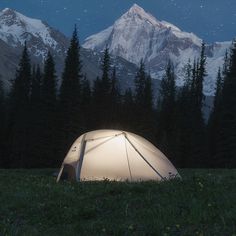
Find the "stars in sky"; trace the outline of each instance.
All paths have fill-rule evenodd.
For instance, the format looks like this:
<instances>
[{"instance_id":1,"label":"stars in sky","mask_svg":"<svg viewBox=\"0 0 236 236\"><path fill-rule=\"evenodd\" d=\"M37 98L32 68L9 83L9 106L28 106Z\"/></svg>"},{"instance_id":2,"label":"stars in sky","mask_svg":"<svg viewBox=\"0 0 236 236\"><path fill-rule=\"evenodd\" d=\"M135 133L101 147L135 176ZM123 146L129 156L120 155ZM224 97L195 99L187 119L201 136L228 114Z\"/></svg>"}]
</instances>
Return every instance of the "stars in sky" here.
<instances>
[{"instance_id":1,"label":"stars in sky","mask_svg":"<svg viewBox=\"0 0 236 236\"><path fill-rule=\"evenodd\" d=\"M147 0L98 0L59 0L55 1L51 0L0 0L0 9L7 7L15 9L22 13L31 17L41 19L70 36L74 23L78 22L81 40L110 26L135 3L139 5L149 12L159 20L163 20L168 21L183 30L188 32L192 32L209 42L230 40L236 36L236 0L207 0Z\"/></svg>"}]
</instances>

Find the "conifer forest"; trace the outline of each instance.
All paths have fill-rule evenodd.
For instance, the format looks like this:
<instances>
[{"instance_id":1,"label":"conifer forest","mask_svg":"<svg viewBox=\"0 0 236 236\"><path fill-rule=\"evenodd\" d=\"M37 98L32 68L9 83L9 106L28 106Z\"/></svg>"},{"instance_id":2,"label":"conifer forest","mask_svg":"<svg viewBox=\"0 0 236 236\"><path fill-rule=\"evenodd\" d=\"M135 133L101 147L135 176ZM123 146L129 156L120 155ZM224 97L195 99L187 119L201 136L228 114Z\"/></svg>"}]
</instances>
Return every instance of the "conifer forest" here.
<instances>
[{"instance_id":1,"label":"conifer forest","mask_svg":"<svg viewBox=\"0 0 236 236\"><path fill-rule=\"evenodd\" d=\"M185 73L185 84L181 87L177 87L175 77L175 70L170 60L166 66L159 91L154 91L151 77L142 60L134 76L134 88L121 90L116 73L116 65L111 65L109 48L105 48L100 67L102 73L91 82L82 71L84 64L80 56L80 47L77 30L75 27L67 52L62 75L56 75L54 58L49 51L43 66L31 64L31 56L26 43L19 62L15 77L12 81L10 92L6 94L0 82L0 168L52 168L59 167L70 147L77 137L86 132L97 129L116 129L129 131L140 135L152 142L163 152L176 167L183 168L236 168L236 41L233 41L230 51L226 52L224 63L219 69L217 79L214 101L208 118L203 115L203 106L205 102L205 97L203 93L203 83L207 73L206 66L205 45L203 41L200 57L188 62L184 69ZM154 94L158 94L157 98Z\"/></svg>"}]
</instances>

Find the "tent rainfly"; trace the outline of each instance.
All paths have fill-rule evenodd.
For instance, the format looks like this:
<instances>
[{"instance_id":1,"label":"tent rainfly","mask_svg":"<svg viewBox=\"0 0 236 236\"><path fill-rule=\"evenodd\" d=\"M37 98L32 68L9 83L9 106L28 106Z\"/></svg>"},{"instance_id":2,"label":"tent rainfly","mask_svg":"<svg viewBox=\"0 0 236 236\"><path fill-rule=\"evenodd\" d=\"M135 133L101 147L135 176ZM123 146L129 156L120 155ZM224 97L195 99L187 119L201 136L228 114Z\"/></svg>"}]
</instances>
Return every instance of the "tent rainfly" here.
<instances>
[{"instance_id":1,"label":"tent rainfly","mask_svg":"<svg viewBox=\"0 0 236 236\"><path fill-rule=\"evenodd\" d=\"M132 133L118 130L95 130L81 135L74 143L70 149L63 162L56 181L63 179L82 181L85 180L89 181L94 180L104 180L104 179L120 181L136 181L157 180L157 181L169 179L173 177L180 177L176 169L163 153L156 148L155 146L145 139Z\"/></svg>"}]
</instances>

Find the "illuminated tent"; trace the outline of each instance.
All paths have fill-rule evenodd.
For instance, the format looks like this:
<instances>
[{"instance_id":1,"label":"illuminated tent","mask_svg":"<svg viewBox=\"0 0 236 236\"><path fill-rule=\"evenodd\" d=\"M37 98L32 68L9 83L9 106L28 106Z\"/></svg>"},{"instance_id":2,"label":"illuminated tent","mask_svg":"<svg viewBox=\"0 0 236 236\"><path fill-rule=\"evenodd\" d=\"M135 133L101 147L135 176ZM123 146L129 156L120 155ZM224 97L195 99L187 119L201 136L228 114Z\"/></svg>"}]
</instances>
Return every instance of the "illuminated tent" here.
<instances>
[{"instance_id":1,"label":"illuminated tent","mask_svg":"<svg viewBox=\"0 0 236 236\"><path fill-rule=\"evenodd\" d=\"M175 168L163 153L158 150L155 146L145 139L139 136L129 132L114 130L97 130L95 131L89 132L82 135L75 141L65 158L57 178L57 182L61 179L65 179L81 181L86 180L102 180L106 179L113 180L122 181L126 180L133 181L157 180L158 181L180 176Z\"/></svg>"}]
</instances>

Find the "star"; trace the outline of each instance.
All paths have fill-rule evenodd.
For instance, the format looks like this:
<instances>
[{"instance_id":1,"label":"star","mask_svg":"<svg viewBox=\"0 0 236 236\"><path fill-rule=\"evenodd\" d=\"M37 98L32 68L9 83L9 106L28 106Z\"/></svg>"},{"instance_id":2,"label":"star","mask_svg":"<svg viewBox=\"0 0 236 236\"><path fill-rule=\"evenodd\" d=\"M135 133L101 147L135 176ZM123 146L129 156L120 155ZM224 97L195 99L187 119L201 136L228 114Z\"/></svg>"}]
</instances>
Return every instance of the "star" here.
<instances>
[{"instance_id":1,"label":"star","mask_svg":"<svg viewBox=\"0 0 236 236\"><path fill-rule=\"evenodd\" d=\"M40 0L40 4L43 5L48 4L48 0Z\"/></svg>"}]
</instances>

